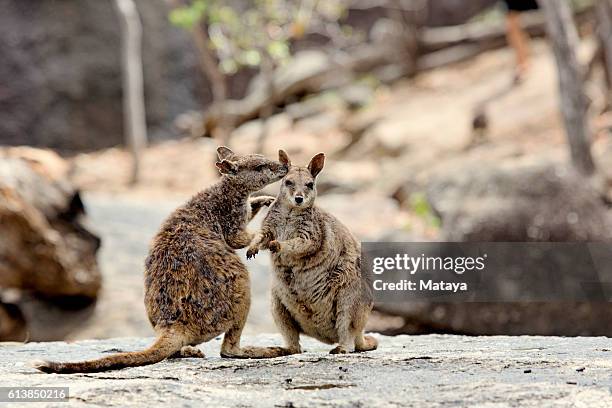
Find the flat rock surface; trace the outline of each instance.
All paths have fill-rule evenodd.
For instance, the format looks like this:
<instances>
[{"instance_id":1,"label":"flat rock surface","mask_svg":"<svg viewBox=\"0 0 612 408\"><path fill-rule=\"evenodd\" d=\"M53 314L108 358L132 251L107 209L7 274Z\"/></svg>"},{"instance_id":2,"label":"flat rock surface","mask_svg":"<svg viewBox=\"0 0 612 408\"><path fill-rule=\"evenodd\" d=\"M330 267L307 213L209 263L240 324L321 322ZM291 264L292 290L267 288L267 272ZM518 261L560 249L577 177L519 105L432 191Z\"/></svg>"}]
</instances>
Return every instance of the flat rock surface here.
<instances>
[{"instance_id":1,"label":"flat rock surface","mask_svg":"<svg viewBox=\"0 0 612 408\"><path fill-rule=\"evenodd\" d=\"M28 361L37 358L68 360L91 358L120 350L126 351L143 348L150 343L151 338L127 338L30 344L0 343L0 376L3 386L70 386L70 402L76 406L131 406L154 405L222 407L317 407L321 406L358 407L422 406L517 407L612 407L612 351L612 340L601 337L564 338L556 337L472 337L441 335L378 337L380 344L379 350L362 354L328 355L329 346L304 338L301 345L307 350L304 354L268 360L247 360L223 359L219 357L220 337L199 347L207 354L207 359L176 359L149 366L95 374L49 375L40 373L28 366ZM243 344L270 345L281 343L279 335L244 336Z\"/></svg>"}]
</instances>

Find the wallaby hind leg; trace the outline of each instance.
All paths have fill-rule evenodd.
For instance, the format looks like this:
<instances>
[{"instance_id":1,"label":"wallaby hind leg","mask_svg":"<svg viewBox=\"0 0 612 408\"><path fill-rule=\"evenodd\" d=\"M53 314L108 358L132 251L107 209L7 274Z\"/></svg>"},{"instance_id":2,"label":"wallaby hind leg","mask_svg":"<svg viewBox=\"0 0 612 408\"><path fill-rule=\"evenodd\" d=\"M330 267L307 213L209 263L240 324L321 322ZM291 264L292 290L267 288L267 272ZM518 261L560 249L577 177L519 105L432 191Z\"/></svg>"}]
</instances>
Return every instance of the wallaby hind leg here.
<instances>
[{"instance_id":1,"label":"wallaby hind leg","mask_svg":"<svg viewBox=\"0 0 612 408\"><path fill-rule=\"evenodd\" d=\"M220 354L225 358L271 358L283 356L290 354L284 347L254 347L250 346L244 347L240 347L240 339L247 318L250 305L250 296L247 292L242 304L238 305L235 314L235 318L230 329L225 332Z\"/></svg>"},{"instance_id":2,"label":"wallaby hind leg","mask_svg":"<svg viewBox=\"0 0 612 408\"><path fill-rule=\"evenodd\" d=\"M276 295L272 294L272 312L275 323L284 340L286 348L290 354L297 354L301 353L300 338L300 331L299 324L294 319L281 301Z\"/></svg>"},{"instance_id":3,"label":"wallaby hind leg","mask_svg":"<svg viewBox=\"0 0 612 408\"><path fill-rule=\"evenodd\" d=\"M357 312L354 320L353 325L357 331L355 339L355 351L359 352L375 350L378 345L378 341L373 337L368 335L364 335L364 328L367 322L367 319L371 310L371 306L365 306Z\"/></svg>"},{"instance_id":4,"label":"wallaby hind leg","mask_svg":"<svg viewBox=\"0 0 612 408\"><path fill-rule=\"evenodd\" d=\"M336 327L338 338L338 346L331 350L330 349L330 354L342 354L352 352L355 350L356 337L359 333L356 323L353 319L355 307L354 302L354 297L349 295L353 289L352 287L348 287L338 292L337 297Z\"/></svg>"}]
</instances>

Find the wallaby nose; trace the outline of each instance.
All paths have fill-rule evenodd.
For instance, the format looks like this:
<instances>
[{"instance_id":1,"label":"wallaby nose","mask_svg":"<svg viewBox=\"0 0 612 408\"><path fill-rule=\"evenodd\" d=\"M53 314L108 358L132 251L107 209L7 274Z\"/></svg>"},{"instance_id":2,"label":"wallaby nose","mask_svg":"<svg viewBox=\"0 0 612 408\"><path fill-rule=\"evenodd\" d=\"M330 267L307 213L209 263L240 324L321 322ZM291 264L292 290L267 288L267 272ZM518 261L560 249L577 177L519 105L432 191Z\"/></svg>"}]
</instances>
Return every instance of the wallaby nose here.
<instances>
[{"instance_id":1,"label":"wallaby nose","mask_svg":"<svg viewBox=\"0 0 612 408\"><path fill-rule=\"evenodd\" d=\"M303 202L304 198L301 196L295 196L295 201L297 204L301 204Z\"/></svg>"}]
</instances>

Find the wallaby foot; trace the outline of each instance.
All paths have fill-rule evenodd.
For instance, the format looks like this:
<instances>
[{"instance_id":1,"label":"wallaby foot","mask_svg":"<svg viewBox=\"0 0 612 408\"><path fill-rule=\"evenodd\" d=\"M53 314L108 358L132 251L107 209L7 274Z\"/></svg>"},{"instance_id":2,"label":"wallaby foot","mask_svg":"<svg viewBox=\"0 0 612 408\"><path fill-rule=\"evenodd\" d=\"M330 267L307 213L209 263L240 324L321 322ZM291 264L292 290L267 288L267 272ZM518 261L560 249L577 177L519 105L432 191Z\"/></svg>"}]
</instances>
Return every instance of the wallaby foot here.
<instances>
[{"instance_id":1,"label":"wallaby foot","mask_svg":"<svg viewBox=\"0 0 612 408\"><path fill-rule=\"evenodd\" d=\"M288 349L283 347L258 347L249 346L245 347L241 347L240 349L228 351L221 351L221 357L226 358L251 359L259 359L272 358L291 355L291 354L295 354Z\"/></svg>"},{"instance_id":2,"label":"wallaby foot","mask_svg":"<svg viewBox=\"0 0 612 408\"><path fill-rule=\"evenodd\" d=\"M225 332L220 353L221 357L226 358L270 358L289 355L288 350L282 347L240 347L240 338L248 315L250 299L246 298L246 307L242 306L236 311L235 320L232 327Z\"/></svg>"},{"instance_id":3,"label":"wallaby foot","mask_svg":"<svg viewBox=\"0 0 612 408\"><path fill-rule=\"evenodd\" d=\"M169 357L170 358L174 359L175 358L205 358L205 354L199 349L197 347L191 346L183 346L180 351L176 353Z\"/></svg>"},{"instance_id":4,"label":"wallaby foot","mask_svg":"<svg viewBox=\"0 0 612 408\"><path fill-rule=\"evenodd\" d=\"M374 337L367 335L363 336L358 336L358 340L356 342L355 346L355 350L356 352L360 352L376 350L378 345L378 342Z\"/></svg>"},{"instance_id":5,"label":"wallaby foot","mask_svg":"<svg viewBox=\"0 0 612 408\"><path fill-rule=\"evenodd\" d=\"M337 346L331 350L330 350L329 354L344 354L349 353L349 351L346 347L338 345L339 346Z\"/></svg>"}]
</instances>

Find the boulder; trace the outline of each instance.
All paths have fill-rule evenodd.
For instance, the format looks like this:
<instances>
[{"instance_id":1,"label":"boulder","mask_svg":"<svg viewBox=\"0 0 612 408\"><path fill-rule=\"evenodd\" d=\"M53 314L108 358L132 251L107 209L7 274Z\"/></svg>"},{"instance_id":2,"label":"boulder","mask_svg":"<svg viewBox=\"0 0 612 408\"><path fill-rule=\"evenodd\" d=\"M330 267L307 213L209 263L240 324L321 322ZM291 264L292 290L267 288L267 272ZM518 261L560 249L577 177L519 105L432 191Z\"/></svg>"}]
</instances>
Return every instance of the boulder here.
<instances>
[{"instance_id":1,"label":"boulder","mask_svg":"<svg viewBox=\"0 0 612 408\"><path fill-rule=\"evenodd\" d=\"M609 212L600 194L588 181L582 178L567 166L535 160L524 160L517 163L487 164L469 164L454 172L432 180L428 188L428 199L433 209L439 216L442 222L442 239L450 241L473 241L477 242L498 241L595 241L612 239L612 225Z\"/></svg>"},{"instance_id":2,"label":"boulder","mask_svg":"<svg viewBox=\"0 0 612 408\"><path fill-rule=\"evenodd\" d=\"M100 239L83 225L85 209L79 193L67 180L66 164L55 153L28 149L11 148L0 150L0 263L0 302L3 310L0 314L0 339L12 339L24 330L28 332L31 339L45 340L62 338L79 320L67 319L68 316L84 318L83 310L90 310L96 299L101 285L101 278L96 259L96 253L100 244ZM46 315L51 318L40 318Z\"/></svg>"},{"instance_id":3,"label":"boulder","mask_svg":"<svg viewBox=\"0 0 612 408\"><path fill-rule=\"evenodd\" d=\"M24 144L74 150L108 147L123 142L123 123L119 20L112 1L85 0L60 2L45 0L34 3L0 0L0 56L0 144L20 145ZM210 96L199 91L207 89L201 82L196 53L187 32L171 26L168 20L169 2L162 0L136 0L143 26L143 56L147 120L152 136L167 134L169 126L178 114L199 107L201 100L209 100Z\"/></svg>"},{"instance_id":4,"label":"boulder","mask_svg":"<svg viewBox=\"0 0 612 408\"><path fill-rule=\"evenodd\" d=\"M609 211L597 190L567 166L544 160L541 156L498 163L466 163L431 179L427 194L431 207L443 222L439 241L470 241L474 242L503 241L525 242L534 241L599 241L612 239L612 228ZM500 334L519 335L610 336L612 332L609 322L612 307L609 303L562 302L534 303L444 303L423 301L376 305L377 310L383 313L404 318L404 327L388 326L388 333L459 333L473 335L491 335Z\"/></svg>"},{"instance_id":5,"label":"boulder","mask_svg":"<svg viewBox=\"0 0 612 408\"><path fill-rule=\"evenodd\" d=\"M610 318L612 307L607 303L563 302L472 303L405 302L405 303L377 305L376 310L386 316L402 317L405 323L399 328L397 322L378 325L377 329L386 334L421 334L436 333L478 335L533 335L556 336L612 336L612 330L610 326Z\"/></svg>"}]
</instances>

